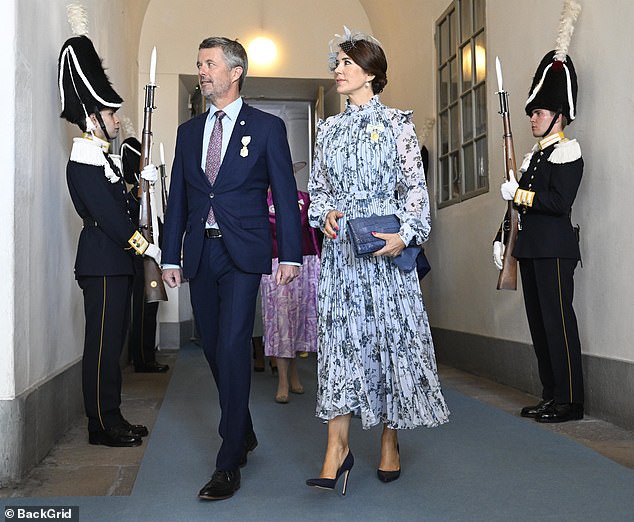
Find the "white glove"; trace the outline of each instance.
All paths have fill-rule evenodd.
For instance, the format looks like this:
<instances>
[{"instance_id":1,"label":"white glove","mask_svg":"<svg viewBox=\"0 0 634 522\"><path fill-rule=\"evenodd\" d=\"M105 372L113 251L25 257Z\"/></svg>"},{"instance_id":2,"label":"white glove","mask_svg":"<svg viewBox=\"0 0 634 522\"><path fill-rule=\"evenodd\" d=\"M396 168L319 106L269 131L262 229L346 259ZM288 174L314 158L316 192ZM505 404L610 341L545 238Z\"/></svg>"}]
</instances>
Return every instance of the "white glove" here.
<instances>
[{"instance_id":1,"label":"white glove","mask_svg":"<svg viewBox=\"0 0 634 522\"><path fill-rule=\"evenodd\" d=\"M493 259L494 263L498 270L503 270L503 262L505 247L503 243L499 241L495 241L493 244Z\"/></svg>"},{"instance_id":2,"label":"white glove","mask_svg":"<svg viewBox=\"0 0 634 522\"><path fill-rule=\"evenodd\" d=\"M514 199L515 193L518 187L518 183L515 178L513 170L509 170L509 175L510 179L501 185L501 193L503 199L508 201Z\"/></svg>"},{"instance_id":3,"label":"white glove","mask_svg":"<svg viewBox=\"0 0 634 522\"><path fill-rule=\"evenodd\" d=\"M158 170L155 165L149 164L144 167L141 173L141 178L149 182L153 183L157 181L158 177Z\"/></svg>"},{"instance_id":4,"label":"white glove","mask_svg":"<svg viewBox=\"0 0 634 522\"><path fill-rule=\"evenodd\" d=\"M161 264L161 249L156 245L152 243L150 243L144 253L144 255L149 256L154 259L159 267Z\"/></svg>"}]
</instances>

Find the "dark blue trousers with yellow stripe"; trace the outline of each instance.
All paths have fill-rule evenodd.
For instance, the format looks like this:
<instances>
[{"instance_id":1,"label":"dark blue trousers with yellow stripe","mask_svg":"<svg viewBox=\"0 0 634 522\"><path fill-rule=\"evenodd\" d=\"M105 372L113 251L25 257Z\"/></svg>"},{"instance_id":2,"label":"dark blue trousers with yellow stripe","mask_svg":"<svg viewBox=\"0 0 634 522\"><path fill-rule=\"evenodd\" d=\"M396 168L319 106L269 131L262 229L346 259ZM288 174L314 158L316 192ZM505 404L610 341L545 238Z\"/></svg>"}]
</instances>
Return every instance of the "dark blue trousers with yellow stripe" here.
<instances>
[{"instance_id":1,"label":"dark blue trousers with yellow stripe","mask_svg":"<svg viewBox=\"0 0 634 522\"><path fill-rule=\"evenodd\" d=\"M81 277L77 279L84 296L85 326L85 337L82 367L82 379L85 410L88 420L88 431L96 431L112 427L121 423L122 416L120 411L122 378L120 364L120 358L128 330L130 313L130 302L132 287L132 276L107 276Z\"/></svg>"},{"instance_id":2,"label":"dark blue trousers with yellow stripe","mask_svg":"<svg viewBox=\"0 0 634 522\"><path fill-rule=\"evenodd\" d=\"M528 322L538 363L539 375L543 388L542 397L545 401L553 399L557 403L573 403L583 405L584 397L580 342L576 317L573 307L574 281L574 271L578 261L574 259L550 258L538 258L534 259L519 259L524 298Z\"/></svg>"}]
</instances>

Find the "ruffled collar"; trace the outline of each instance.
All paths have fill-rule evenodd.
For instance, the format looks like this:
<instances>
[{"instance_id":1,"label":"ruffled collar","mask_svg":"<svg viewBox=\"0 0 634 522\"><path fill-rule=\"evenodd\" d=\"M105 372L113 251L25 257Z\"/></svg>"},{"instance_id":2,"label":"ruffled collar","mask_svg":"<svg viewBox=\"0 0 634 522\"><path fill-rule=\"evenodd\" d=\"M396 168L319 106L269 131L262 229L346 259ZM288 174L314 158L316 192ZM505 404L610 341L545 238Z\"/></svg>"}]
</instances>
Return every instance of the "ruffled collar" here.
<instances>
[{"instance_id":1,"label":"ruffled collar","mask_svg":"<svg viewBox=\"0 0 634 522\"><path fill-rule=\"evenodd\" d=\"M360 112L382 108L383 106L379 99L379 95L375 94L366 104L360 105L355 105L351 103L349 99L346 100L346 106L345 113L351 113Z\"/></svg>"},{"instance_id":2,"label":"ruffled collar","mask_svg":"<svg viewBox=\"0 0 634 522\"><path fill-rule=\"evenodd\" d=\"M111 184L117 183L121 178L112 168L107 158L104 149L104 144L108 144L99 138L87 136L89 137L74 138L70 159L75 162L90 165L103 167L105 176Z\"/></svg>"}]
</instances>

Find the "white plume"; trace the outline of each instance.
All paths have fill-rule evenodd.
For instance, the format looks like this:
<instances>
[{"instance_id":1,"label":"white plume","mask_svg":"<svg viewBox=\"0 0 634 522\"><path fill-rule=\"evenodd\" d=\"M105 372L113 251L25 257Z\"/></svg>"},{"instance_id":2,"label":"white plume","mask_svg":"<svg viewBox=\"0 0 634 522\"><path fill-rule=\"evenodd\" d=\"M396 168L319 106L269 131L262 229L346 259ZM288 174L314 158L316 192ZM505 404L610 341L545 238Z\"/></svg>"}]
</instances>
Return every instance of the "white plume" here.
<instances>
[{"instance_id":1,"label":"white plume","mask_svg":"<svg viewBox=\"0 0 634 522\"><path fill-rule=\"evenodd\" d=\"M556 41L556 51L554 59L562 62L566 61L568 53L568 49L572 35L574 31L574 23L577 19L581 10L581 5L575 0L565 0L562 9L558 34Z\"/></svg>"},{"instance_id":2,"label":"white plume","mask_svg":"<svg viewBox=\"0 0 634 522\"><path fill-rule=\"evenodd\" d=\"M74 36L88 35L88 19L86 10L82 5L73 3L66 6L67 14L67 18Z\"/></svg>"},{"instance_id":3,"label":"white plume","mask_svg":"<svg viewBox=\"0 0 634 522\"><path fill-rule=\"evenodd\" d=\"M418 136L419 144L422 146L431 132L435 123L435 118L430 117L426 119L421 131Z\"/></svg>"},{"instance_id":4,"label":"white plume","mask_svg":"<svg viewBox=\"0 0 634 522\"><path fill-rule=\"evenodd\" d=\"M132 122L128 116L120 116L123 136L123 139L126 139L130 137L134 137L138 139L134 126Z\"/></svg>"}]
</instances>

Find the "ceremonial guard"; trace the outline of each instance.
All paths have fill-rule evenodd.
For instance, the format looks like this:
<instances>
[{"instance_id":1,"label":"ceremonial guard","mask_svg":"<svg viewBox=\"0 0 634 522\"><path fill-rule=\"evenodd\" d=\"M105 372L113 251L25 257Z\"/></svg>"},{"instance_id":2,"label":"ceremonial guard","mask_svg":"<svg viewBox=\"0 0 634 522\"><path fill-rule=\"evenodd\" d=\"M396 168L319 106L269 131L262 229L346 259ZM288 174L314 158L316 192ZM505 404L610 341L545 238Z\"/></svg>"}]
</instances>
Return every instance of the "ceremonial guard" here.
<instances>
[{"instance_id":1,"label":"ceremonial guard","mask_svg":"<svg viewBox=\"0 0 634 522\"><path fill-rule=\"evenodd\" d=\"M522 174L519 183L512 177L500 186L504 200L512 200L519 213L519 229L512 255L519 261L527 318L538 363L539 375L543 388L541 401L536 405L523 408L520 415L545 423L552 423L583 419L584 397L580 341L576 317L573 307L574 271L580 257L578 230L571 224L571 211L582 177L584 164L579 143L564 136L564 127L576 118L577 78L573 63L567 52L567 38L559 38L557 49L546 54L537 68L525 107L537 143L525 157L520 169ZM501 270L503 249L499 241L494 247L494 260ZM575 8L574 2L567 2L567 8ZM569 26L568 38L573 31Z\"/></svg>"},{"instance_id":2,"label":"ceremonial guard","mask_svg":"<svg viewBox=\"0 0 634 522\"><path fill-rule=\"evenodd\" d=\"M130 299L136 256L148 255L160 262L160 249L143 238L130 214L135 201L130 200L120 169L109 154L110 142L118 135L120 123L116 113L123 101L114 90L102 66L102 62L89 38L82 34L66 40L61 50L57 67L62 111L60 116L82 129L82 136L74 139L67 170L67 182L74 207L83 221L75 264L75 275L84 297L85 335L82 369L84 403L88 421L89 443L110 446L138 446L148 431L146 427L129 423L120 412L122 378L119 362L129 323Z\"/></svg>"},{"instance_id":3,"label":"ceremonial guard","mask_svg":"<svg viewBox=\"0 0 634 522\"><path fill-rule=\"evenodd\" d=\"M142 256L135 256L135 273L133 281L132 302L132 320L128 340L128 347L136 373L163 373L169 370L169 365L159 363L156 359L156 330L159 301L147 302L145 296L144 262ZM124 178L129 187L130 197L136 200L139 185L141 150L141 144L137 138L130 136L123 141L120 150ZM131 215L134 223L138 223L138 203L132 207ZM160 246L160 233L158 242ZM162 223L159 222L159 230Z\"/></svg>"}]
</instances>

